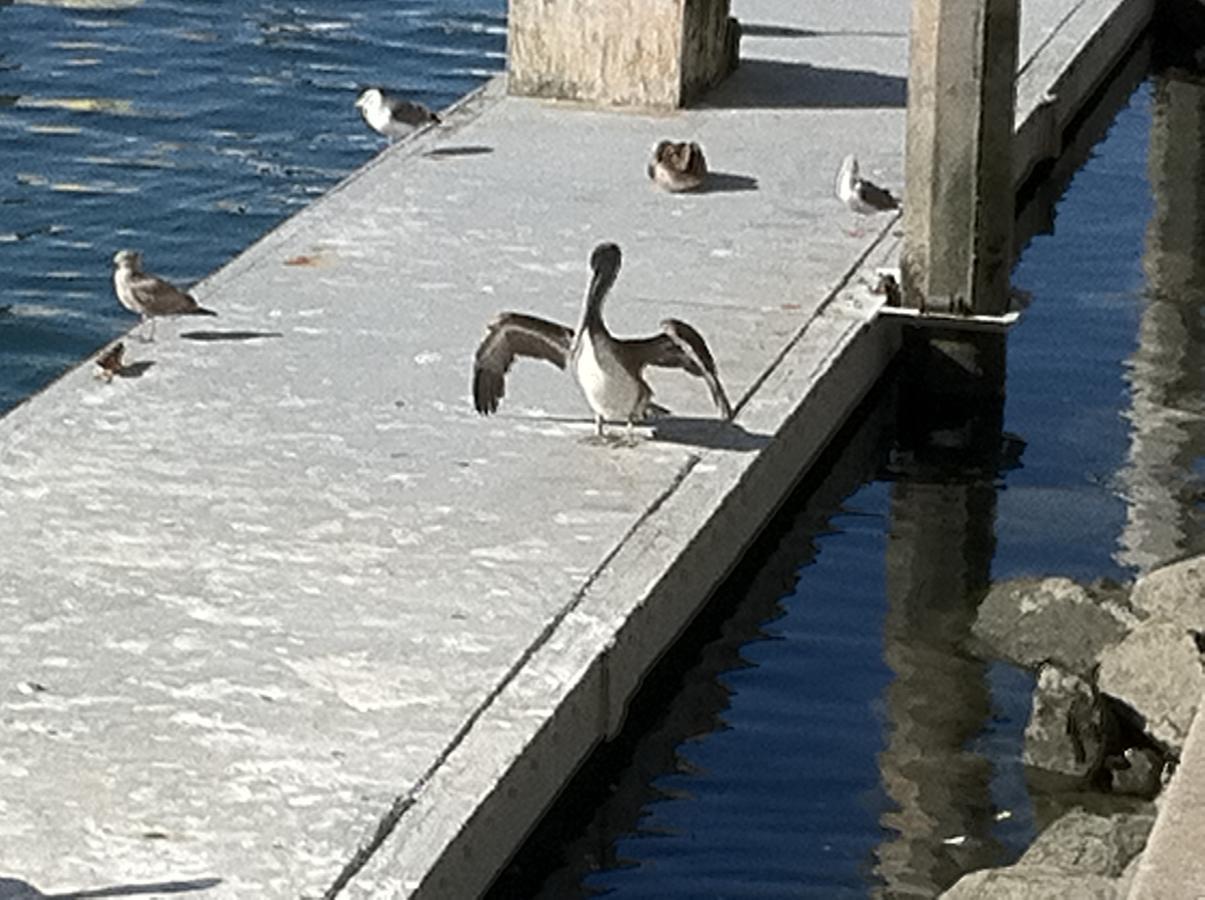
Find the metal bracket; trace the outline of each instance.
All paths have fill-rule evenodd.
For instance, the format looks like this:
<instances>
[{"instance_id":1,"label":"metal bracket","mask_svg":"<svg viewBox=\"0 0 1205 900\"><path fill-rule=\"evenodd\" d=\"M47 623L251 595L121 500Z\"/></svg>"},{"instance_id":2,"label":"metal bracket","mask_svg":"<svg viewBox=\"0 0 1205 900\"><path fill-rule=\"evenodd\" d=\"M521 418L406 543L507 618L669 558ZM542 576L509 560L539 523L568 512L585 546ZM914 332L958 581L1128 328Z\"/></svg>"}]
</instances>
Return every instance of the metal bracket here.
<instances>
[{"instance_id":1,"label":"metal bracket","mask_svg":"<svg viewBox=\"0 0 1205 900\"><path fill-rule=\"evenodd\" d=\"M900 306L899 268L877 268L875 272L878 282L871 292L878 294L887 294L888 302L879 309L879 315L899 319L904 323L916 327L932 327L944 330L1005 333L1019 321L1020 310L1011 310L999 316L977 315L966 315L955 313L925 311L920 309Z\"/></svg>"}]
</instances>

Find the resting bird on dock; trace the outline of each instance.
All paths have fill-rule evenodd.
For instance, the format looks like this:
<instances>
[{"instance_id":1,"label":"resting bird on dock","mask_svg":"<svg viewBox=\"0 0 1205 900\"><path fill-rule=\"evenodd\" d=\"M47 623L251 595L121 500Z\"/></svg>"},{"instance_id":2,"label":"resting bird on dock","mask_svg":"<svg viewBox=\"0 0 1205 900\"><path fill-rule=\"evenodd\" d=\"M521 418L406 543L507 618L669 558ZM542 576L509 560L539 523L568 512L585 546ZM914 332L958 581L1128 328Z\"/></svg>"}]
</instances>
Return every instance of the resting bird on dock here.
<instances>
[{"instance_id":1,"label":"resting bird on dock","mask_svg":"<svg viewBox=\"0 0 1205 900\"><path fill-rule=\"evenodd\" d=\"M670 192L684 192L697 189L702 185L707 175L707 165L701 146L694 142L674 142L667 140L661 140L654 149L653 158L647 168L647 174L657 185Z\"/></svg>"},{"instance_id":2,"label":"resting bird on dock","mask_svg":"<svg viewBox=\"0 0 1205 900\"><path fill-rule=\"evenodd\" d=\"M420 127L430 124L440 124L440 118L423 104L389 94L379 88L373 87L362 90L354 104L359 109L366 123L373 129L384 136L393 139L404 137Z\"/></svg>"},{"instance_id":3,"label":"resting bird on dock","mask_svg":"<svg viewBox=\"0 0 1205 900\"><path fill-rule=\"evenodd\" d=\"M180 290L168 282L143 271L141 254L131 250L120 250L113 258L114 270L113 283L118 300L124 307L140 315L144 326L149 320L151 333L145 340L153 340L155 318L163 316L188 315L217 316L215 312L201 307L191 295Z\"/></svg>"},{"instance_id":4,"label":"resting bird on dock","mask_svg":"<svg viewBox=\"0 0 1205 900\"><path fill-rule=\"evenodd\" d=\"M594 413L597 437L603 437L604 421L626 422L630 439L634 423L645 418L653 392L642 376L647 365L681 369L704 380L724 421L734 414L717 374L714 360L702 336L687 323L674 319L663 320L661 334L641 339L618 339L608 331L602 317L603 302L621 267L621 250L613 242L597 245L590 258L592 272L579 330L532 316L508 311L490 322L486 336L476 351L473 379L473 397L476 410L485 416L496 411L504 392L504 378L515 359L520 356L546 360L563 369L569 366Z\"/></svg>"},{"instance_id":5,"label":"resting bird on dock","mask_svg":"<svg viewBox=\"0 0 1205 900\"><path fill-rule=\"evenodd\" d=\"M111 347L103 354L96 359L97 370L96 377L103 380L107 383L111 382L114 376L120 373L124 368L124 343L119 341Z\"/></svg>"},{"instance_id":6,"label":"resting bird on dock","mask_svg":"<svg viewBox=\"0 0 1205 900\"><path fill-rule=\"evenodd\" d=\"M900 202L889 191L867 180L860 177L857 158L851 154L845 157L839 172L836 187L836 196L852 211L861 215L867 215L900 209Z\"/></svg>"}]
</instances>

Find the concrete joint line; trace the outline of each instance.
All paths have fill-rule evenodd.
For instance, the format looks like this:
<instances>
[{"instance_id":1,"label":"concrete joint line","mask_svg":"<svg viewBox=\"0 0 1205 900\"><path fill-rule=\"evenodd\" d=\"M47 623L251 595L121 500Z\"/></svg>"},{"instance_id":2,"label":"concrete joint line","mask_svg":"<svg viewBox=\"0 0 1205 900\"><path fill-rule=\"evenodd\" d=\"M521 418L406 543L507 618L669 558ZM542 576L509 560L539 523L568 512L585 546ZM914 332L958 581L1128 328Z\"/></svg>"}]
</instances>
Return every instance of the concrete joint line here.
<instances>
[{"instance_id":1,"label":"concrete joint line","mask_svg":"<svg viewBox=\"0 0 1205 900\"><path fill-rule=\"evenodd\" d=\"M826 312L839 295L849 284L871 255L886 239L901 217L897 213L871 243L856 258L852 264L812 314L774 357L766 368L751 384L734 406L734 415L738 415L747 403L757 393L804 337L810 326Z\"/></svg>"}]
</instances>

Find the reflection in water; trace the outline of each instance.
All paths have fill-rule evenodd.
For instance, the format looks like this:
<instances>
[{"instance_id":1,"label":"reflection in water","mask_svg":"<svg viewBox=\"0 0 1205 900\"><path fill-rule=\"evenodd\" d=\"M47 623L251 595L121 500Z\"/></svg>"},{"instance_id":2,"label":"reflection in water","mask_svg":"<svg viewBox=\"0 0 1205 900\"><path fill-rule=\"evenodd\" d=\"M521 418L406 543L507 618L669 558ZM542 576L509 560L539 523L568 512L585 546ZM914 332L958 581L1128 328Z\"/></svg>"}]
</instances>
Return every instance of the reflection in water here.
<instances>
[{"instance_id":1,"label":"reflection in water","mask_svg":"<svg viewBox=\"0 0 1205 900\"><path fill-rule=\"evenodd\" d=\"M1011 457L1001 433L1002 403L934 402L933 396L908 394L900 409L900 443L894 456L890 532L885 558L887 609L884 625L885 659L895 676L885 695L886 714L890 724L887 745L878 758L884 787L896 806L881 818L892 834L876 850L876 870L886 884L877 895L887 897L933 897L965 872L1001 861L1006 850L993 839L994 813L990 761L970 745L987 723L992 709L985 664L959 652L969 637L979 601L987 589L995 542L996 485L1000 471Z\"/></svg>"},{"instance_id":2,"label":"reflection in water","mask_svg":"<svg viewBox=\"0 0 1205 900\"><path fill-rule=\"evenodd\" d=\"M1120 541L1119 562L1144 571L1188 553L1205 552L1205 471L1200 464L1205 452L1205 79L1172 69L1155 78L1148 169L1155 207L1148 224L1143 265L1147 283L1141 315L1139 343L1127 365L1133 400L1128 415L1131 424L1129 460L1120 477L1127 501L1127 522Z\"/></svg>"}]
</instances>

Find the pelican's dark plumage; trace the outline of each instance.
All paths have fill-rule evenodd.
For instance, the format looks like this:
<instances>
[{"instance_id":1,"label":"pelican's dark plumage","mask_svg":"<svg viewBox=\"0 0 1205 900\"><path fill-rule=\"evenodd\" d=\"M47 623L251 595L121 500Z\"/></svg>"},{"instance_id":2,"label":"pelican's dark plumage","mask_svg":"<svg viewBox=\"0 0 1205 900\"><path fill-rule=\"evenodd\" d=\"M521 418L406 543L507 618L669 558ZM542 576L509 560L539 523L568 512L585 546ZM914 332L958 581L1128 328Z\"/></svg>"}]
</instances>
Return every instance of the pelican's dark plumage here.
<instances>
[{"instance_id":1,"label":"pelican's dark plumage","mask_svg":"<svg viewBox=\"0 0 1205 900\"><path fill-rule=\"evenodd\" d=\"M724 420L732 418L732 409L718 377L714 359L700 332L677 318L663 320L660 334L640 339L617 339L609 333L601 316L603 301L617 277L622 258L618 245L606 243L597 246L591 256L592 275L585 301L581 324L577 330L527 314L507 312L494 319L476 353L473 376L473 405L482 415L495 412L504 393L505 376L517 356L547 360L562 369L570 367L595 415L597 434L602 435L604 421L626 422L629 426L645 417L652 393L642 374L647 366L679 368L704 380Z\"/></svg>"}]
</instances>

